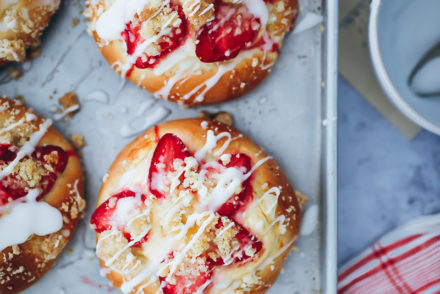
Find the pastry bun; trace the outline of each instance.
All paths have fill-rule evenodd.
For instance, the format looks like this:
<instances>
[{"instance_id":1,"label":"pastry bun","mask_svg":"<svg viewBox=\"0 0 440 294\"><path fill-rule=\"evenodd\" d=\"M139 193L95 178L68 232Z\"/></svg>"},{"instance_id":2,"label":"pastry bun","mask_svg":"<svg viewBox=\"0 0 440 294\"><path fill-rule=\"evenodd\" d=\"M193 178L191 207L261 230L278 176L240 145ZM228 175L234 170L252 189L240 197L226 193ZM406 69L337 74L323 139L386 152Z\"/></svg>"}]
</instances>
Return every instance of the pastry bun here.
<instances>
[{"instance_id":1,"label":"pastry bun","mask_svg":"<svg viewBox=\"0 0 440 294\"><path fill-rule=\"evenodd\" d=\"M199 118L170 121L147 131L123 149L112 165L100 192L96 209L91 220L92 227L97 231L97 252L103 272L113 285L125 293L264 293L273 285L283 265L297 238L300 225L301 210L295 192L279 165L249 138L236 129L221 123Z\"/></svg>"},{"instance_id":2,"label":"pastry bun","mask_svg":"<svg viewBox=\"0 0 440 294\"><path fill-rule=\"evenodd\" d=\"M17 102L10 100L5 97L0 97L0 294L17 293L30 286L41 278L53 265L72 235L75 228L82 215L85 208L85 202L83 198L84 181L80 160L69 143L51 124L49 120L45 120L31 110Z\"/></svg>"},{"instance_id":3,"label":"pastry bun","mask_svg":"<svg viewBox=\"0 0 440 294\"><path fill-rule=\"evenodd\" d=\"M5 30L0 30L0 66L4 65L10 62L21 62L25 60L27 48L36 48L40 43L39 37L48 24L52 16L59 7L60 0L14 0L12 1L0 1L0 26L5 27Z\"/></svg>"},{"instance_id":4,"label":"pastry bun","mask_svg":"<svg viewBox=\"0 0 440 294\"><path fill-rule=\"evenodd\" d=\"M89 30L94 37L99 49L116 72L152 93L157 97L187 105L198 105L224 102L243 95L257 86L270 72L277 59L284 36L292 27L297 13L297 0L164 0L144 0L132 2L124 0L109 1L101 0L96 1L88 0L85 14L90 20Z\"/></svg>"}]
</instances>

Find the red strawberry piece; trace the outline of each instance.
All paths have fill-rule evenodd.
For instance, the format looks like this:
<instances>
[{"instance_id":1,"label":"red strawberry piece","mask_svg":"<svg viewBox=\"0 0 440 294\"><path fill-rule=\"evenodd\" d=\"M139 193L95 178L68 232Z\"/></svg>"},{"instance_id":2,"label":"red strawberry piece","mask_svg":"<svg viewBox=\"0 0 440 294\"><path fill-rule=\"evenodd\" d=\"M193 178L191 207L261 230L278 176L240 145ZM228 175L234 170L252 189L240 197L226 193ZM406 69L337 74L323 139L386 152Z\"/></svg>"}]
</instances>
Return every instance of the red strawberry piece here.
<instances>
[{"instance_id":1,"label":"red strawberry piece","mask_svg":"<svg viewBox=\"0 0 440 294\"><path fill-rule=\"evenodd\" d=\"M0 162L9 162L15 159L16 155L16 153L15 152L10 150L11 146L12 145L6 144L0 144Z\"/></svg>"},{"instance_id":2,"label":"red strawberry piece","mask_svg":"<svg viewBox=\"0 0 440 294\"><path fill-rule=\"evenodd\" d=\"M124 190L114 195L101 204L94 212L91 217L91 224L96 232L100 233L107 230L111 230L115 226L118 230L122 232L124 236L130 243L133 239L129 232L127 232L125 223L121 223L115 224L115 221L113 219L119 200L129 197L135 197L136 193L130 190ZM132 246L136 247L140 247L148 238L148 233L139 241ZM143 194L138 205L142 206L145 199L145 197Z\"/></svg>"},{"instance_id":3,"label":"red strawberry piece","mask_svg":"<svg viewBox=\"0 0 440 294\"><path fill-rule=\"evenodd\" d=\"M152 68L164 57L180 46L183 42L188 33L188 28L187 21L182 8L180 4L173 3L166 4L174 11L177 11L180 19L180 25L176 27L173 25L169 34L161 38L158 45L160 47L160 51L158 55L150 56L145 53L141 56L137 58L135 65L139 68ZM126 28L122 33L122 37L126 44L127 50L127 54L132 55L134 54L137 47L145 41L140 34L142 23L139 23L136 27L132 22L126 23Z\"/></svg>"},{"instance_id":4,"label":"red strawberry piece","mask_svg":"<svg viewBox=\"0 0 440 294\"><path fill-rule=\"evenodd\" d=\"M234 259L234 263L242 262L252 257L246 254L246 247L247 247L251 246L254 250L254 255L261 251L262 247L262 243L252 234L245 228L240 225L236 223L237 226L239 226L239 231L235 236L238 240L241 246L239 252L242 253L235 256L238 256Z\"/></svg>"},{"instance_id":5,"label":"red strawberry piece","mask_svg":"<svg viewBox=\"0 0 440 294\"><path fill-rule=\"evenodd\" d=\"M235 236L235 238L240 242L240 247L235 251L231 253L231 258L234 257L233 261L227 261L228 265L237 263L245 261L253 256L246 255L246 248L250 246L254 249L254 256L262 249L262 243L256 237L240 224L231 219L230 220L234 223L234 227L239 230ZM224 260L218 257L216 261L207 256L209 263L213 266L221 266L225 264ZM220 218L216 226L217 229L223 229L224 227L223 223Z\"/></svg>"},{"instance_id":6,"label":"red strawberry piece","mask_svg":"<svg viewBox=\"0 0 440 294\"><path fill-rule=\"evenodd\" d=\"M202 62L216 62L229 60L237 56L241 50L252 47L261 29L261 23L260 19L254 16L248 9L246 5L242 4L230 4L217 1L215 7L215 19L203 26L197 33L196 54Z\"/></svg>"},{"instance_id":7,"label":"red strawberry piece","mask_svg":"<svg viewBox=\"0 0 440 294\"><path fill-rule=\"evenodd\" d=\"M140 26L134 26L131 21L126 24L126 28L125 29L122 33L122 37L126 44L127 50L127 54L132 55L135 51L135 49L137 45L141 40L141 38L139 32Z\"/></svg>"},{"instance_id":8,"label":"red strawberry piece","mask_svg":"<svg viewBox=\"0 0 440 294\"><path fill-rule=\"evenodd\" d=\"M55 183L58 176L63 172L67 165L69 156L63 149L57 146L48 145L48 146L37 147L33 153L32 156L34 159L41 162L43 166L47 165L51 166L52 170L41 178L40 182L40 186L42 190L40 197L44 195L50 191Z\"/></svg>"},{"instance_id":9,"label":"red strawberry piece","mask_svg":"<svg viewBox=\"0 0 440 294\"><path fill-rule=\"evenodd\" d=\"M200 272L196 274L183 276L179 275L174 275L175 283L172 284L166 281L166 278L160 276L159 278L162 284L162 289L165 294L191 294L196 292L203 287L205 287L207 282L211 279L212 275L212 268L210 268L205 272Z\"/></svg>"},{"instance_id":10,"label":"red strawberry piece","mask_svg":"<svg viewBox=\"0 0 440 294\"><path fill-rule=\"evenodd\" d=\"M177 158L183 160L187 157L192 155L187 149L183 142L175 135L168 133L161 137L153 154L149 172L148 180L151 194L152 193L158 198L166 198L166 195L169 191L170 182L167 178L167 173L175 171L174 167L174 163Z\"/></svg>"},{"instance_id":11,"label":"red strawberry piece","mask_svg":"<svg viewBox=\"0 0 440 294\"><path fill-rule=\"evenodd\" d=\"M250 177L242 183L242 190L238 195L234 195L220 207L217 211L221 216L227 216L232 218L237 214L240 209L245 207L248 202L252 200L253 196L253 191L252 186L250 183ZM245 174L249 172L251 168L251 160L247 155L243 154L235 154L237 155L232 155L231 160L226 166L228 168L234 167L241 170Z\"/></svg>"},{"instance_id":12,"label":"red strawberry piece","mask_svg":"<svg viewBox=\"0 0 440 294\"><path fill-rule=\"evenodd\" d=\"M57 178L64 170L67 164L68 158L69 157L68 153L58 146L47 145L47 146L37 146L31 156L35 161L40 162L42 167L46 169L45 173L41 178L38 187L41 191L38 199L48 193L52 188ZM11 201L21 198L27 194L26 189L29 188L28 184L14 174L11 174L0 180L0 205L3 205ZM16 152L10 150L9 145L0 145L0 162L8 163L15 159L16 155Z\"/></svg>"},{"instance_id":13,"label":"red strawberry piece","mask_svg":"<svg viewBox=\"0 0 440 294\"><path fill-rule=\"evenodd\" d=\"M7 191L6 190L0 182L0 206L3 206L7 204L10 200L14 200L15 198Z\"/></svg>"}]
</instances>

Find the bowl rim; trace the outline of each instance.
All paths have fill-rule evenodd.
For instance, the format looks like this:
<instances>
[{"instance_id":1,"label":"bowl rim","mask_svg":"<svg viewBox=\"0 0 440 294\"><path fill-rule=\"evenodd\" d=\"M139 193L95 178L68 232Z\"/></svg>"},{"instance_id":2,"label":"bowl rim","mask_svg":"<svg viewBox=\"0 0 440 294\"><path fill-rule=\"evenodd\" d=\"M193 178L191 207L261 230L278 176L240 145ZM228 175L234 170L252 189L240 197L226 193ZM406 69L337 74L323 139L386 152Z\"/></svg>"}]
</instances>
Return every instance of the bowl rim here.
<instances>
[{"instance_id":1,"label":"bowl rim","mask_svg":"<svg viewBox=\"0 0 440 294\"><path fill-rule=\"evenodd\" d=\"M398 92L391 80L385 67L379 47L378 32L378 20L379 10L383 0L372 0L370 7L370 11L368 27L368 40L370 57L376 77L381 87L391 102L407 117L415 123L427 130L439 135L440 135L440 126L431 122L411 107Z\"/></svg>"}]
</instances>

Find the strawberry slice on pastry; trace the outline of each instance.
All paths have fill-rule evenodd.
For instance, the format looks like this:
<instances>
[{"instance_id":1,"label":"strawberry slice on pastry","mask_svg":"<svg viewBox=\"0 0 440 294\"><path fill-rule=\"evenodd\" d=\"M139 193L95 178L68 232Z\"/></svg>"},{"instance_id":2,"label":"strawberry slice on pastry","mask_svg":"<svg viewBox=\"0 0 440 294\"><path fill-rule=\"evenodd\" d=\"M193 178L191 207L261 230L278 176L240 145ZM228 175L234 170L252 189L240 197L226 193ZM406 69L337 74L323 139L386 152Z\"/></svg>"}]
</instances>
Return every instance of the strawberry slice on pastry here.
<instances>
[{"instance_id":1,"label":"strawberry slice on pastry","mask_svg":"<svg viewBox=\"0 0 440 294\"><path fill-rule=\"evenodd\" d=\"M165 198L170 189L170 183L167 177L168 173L175 172L175 164L177 159L182 161L187 157L191 156L191 154L187 149L183 142L177 136L170 134L166 134L161 137L153 154L148 177L150 192L158 198Z\"/></svg>"},{"instance_id":2,"label":"strawberry slice on pastry","mask_svg":"<svg viewBox=\"0 0 440 294\"><path fill-rule=\"evenodd\" d=\"M164 57L180 46L187 35L188 28L187 21L182 9L181 5L170 2L160 9L163 11L169 11L167 14L168 19L166 23L167 27L151 27L143 28L143 22L138 20L135 24L132 20L126 24L125 29L121 34L126 46L127 54L131 55L135 54L138 47L151 47L148 52L143 52L139 57L139 54L134 65L138 68L153 68ZM147 41L143 36L143 34L149 34L151 30L158 34L156 38L151 38ZM155 14L144 21L147 23L152 23L155 21L149 18L154 18ZM145 29L146 33L142 33ZM142 20L142 15L140 17Z\"/></svg>"},{"instance_id":3,"label":"strawberry slice on pastry","mask_svg":"<svg viewBox=\"0 0 440 294\"><path fill-rule=\"evenodd\" d=\"M0 205L3 205L11 201L14 201L23 197L27 194L28 189L38 188L40 192L37 200L49 192L52 188L57 178L64 170L67 165L69 154L61 148L57 146L48 145L46 146L37 146L31 156L25 156L20 162L22 165L22 169L25 169L28 173L32 173L33 170L42 169L43 171L40 176L38 183L26 181L26 177L30 177L32 175L20 175L15 172L8 175L0 180ZM16 152L12 146L6 144L0 145L0 165L4 164L8 164L16 158Z\"/></svg>"},{"instance_id":4,"label":"strawberry slice on pastry","mask_svg":"<svg viewBox=\"0 0 440 294\"><path fill-rule=\"evenodd\" d=\"M193 274L181 275L174 275L173 279L173 283L167 282L165 277L158 277L162 285L162 290L164 294L191 294L196 293L208 283L212 277L212 269L209 269L205 271L197 271Z\"/></svg>"},{"instance_id":5,"label":"strawberry slice on pastry","mask_svg":"<svg viewBox=\"0 0 440 294\"><path fill-rule=\"evenodd\" d=\"M207 63L225 61L236 57L242 49L251 48L257 38L261 29L261 21L251 13L246 5L242 4L232 4L221 2L216 2L215 9L215 18L200 29L197 34L196 53L200 60Z\"/></svg>"},{"instance_id":6,"label":"strawberry slice on pastry","mask_svg":"<svg viewBox=\"0 0 440 294\"><path fill-rule=\"evenodd\" d=\"M140 197L134 192L130 190L124 190L114 195L101 204L93 213L91 219L91 224L95 231L99 233L114 228L122 232L127 241L133 242L135 238L132 235L128 226L130 215L136 214L136 210L140 211L144 206L145 196L141 195ZM133 243L132 247L141 247L143 243L148 240L148 231L140 240Z\"/></svg>"}]
</instances>

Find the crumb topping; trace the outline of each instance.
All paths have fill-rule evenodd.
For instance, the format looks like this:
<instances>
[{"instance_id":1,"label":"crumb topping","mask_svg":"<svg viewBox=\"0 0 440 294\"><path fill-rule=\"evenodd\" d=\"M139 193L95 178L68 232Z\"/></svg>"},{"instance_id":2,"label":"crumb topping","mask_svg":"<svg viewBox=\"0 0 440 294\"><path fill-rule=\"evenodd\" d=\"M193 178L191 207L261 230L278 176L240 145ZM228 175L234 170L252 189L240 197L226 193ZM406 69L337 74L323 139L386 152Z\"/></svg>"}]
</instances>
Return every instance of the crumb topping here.
<instances>
[{"instance_id":1,"label":"crumb topping","mask_svg":"<svg viewBox=\"0 0 440 294\"><path fill-rule=\"evenodd\" d=\"M40 4L33 4L29 2L15 1L11 3L5 3L6 7L2 7L0 11L0 18L4 24L6 30L4 31L3 36L0 40L0 63L11 62L21 62L25 60L27 48L36 48L40 43L39 38L44 28L46 27L50 17L58 7L60 1L54 0L52 1L44 1Z\"/></svg>"},{"instance_id":2,"label":"crumb topping","mask_svg":"<svg viewBox=\"0 0 440 294\"><path fill-rule=\"evenodd\" d=\"M226 153L221 155L219 160L204 162L200 153L192 157L184 146L167 148L182 148L181 152L173 149L174 154L186 154L176 156L171 162L165 155L156 157L156 150L151 163L154 171L150 179L149 189L155 189L154 197L148 190L141 192L147 195L143 201L148 208L145 217L133 218L122 218L114 216L121 214L135 216L141 212L128 213L127 205L112 195L105 203L108 212L100 212L112 225L102 231L98 238L97 255L104 263L106 268L117 271L124 276L123 288L127 287L142 274L146 275L143 279L152 282L156 279L164 289L179 291L183 285L194 291L212 283L211 276L217 272L217 268L226 267L252 260L263 269L268 258L259 260L259 256L266 254L259 239L251 233L242 224L242 219L247 217L246 212L253 210L261 211L267 220L262 219L253 227L260 235L266 230L274 230L280 235L285 235L293 224L291 217L277 214L277 205L281 191L281 187L274 187L268 183L261 183L264 195L244 208L238 216L233 216L236 210L243 205L242 194L247 189L245 176L250 168L245 168L244 157ZM240 283L234 283L234 292L244 293L257 286L266 287L261 283L260 267L242 277L235 277ZM293 241L286 246L281 242L279 254L291 248ZM208 134L206 144L211 146L209 140L219 140ZM264 159L254 165L255 169L267 159ZM141 246L133 245L138 240L143 240ZM271 267L276 256L266 264ZM295 206L290 206L288 210L295 213ZM214 153L211 148L207 153ZM232 209L233 213L225 207Z\"/></svg>"}]
</instances>

